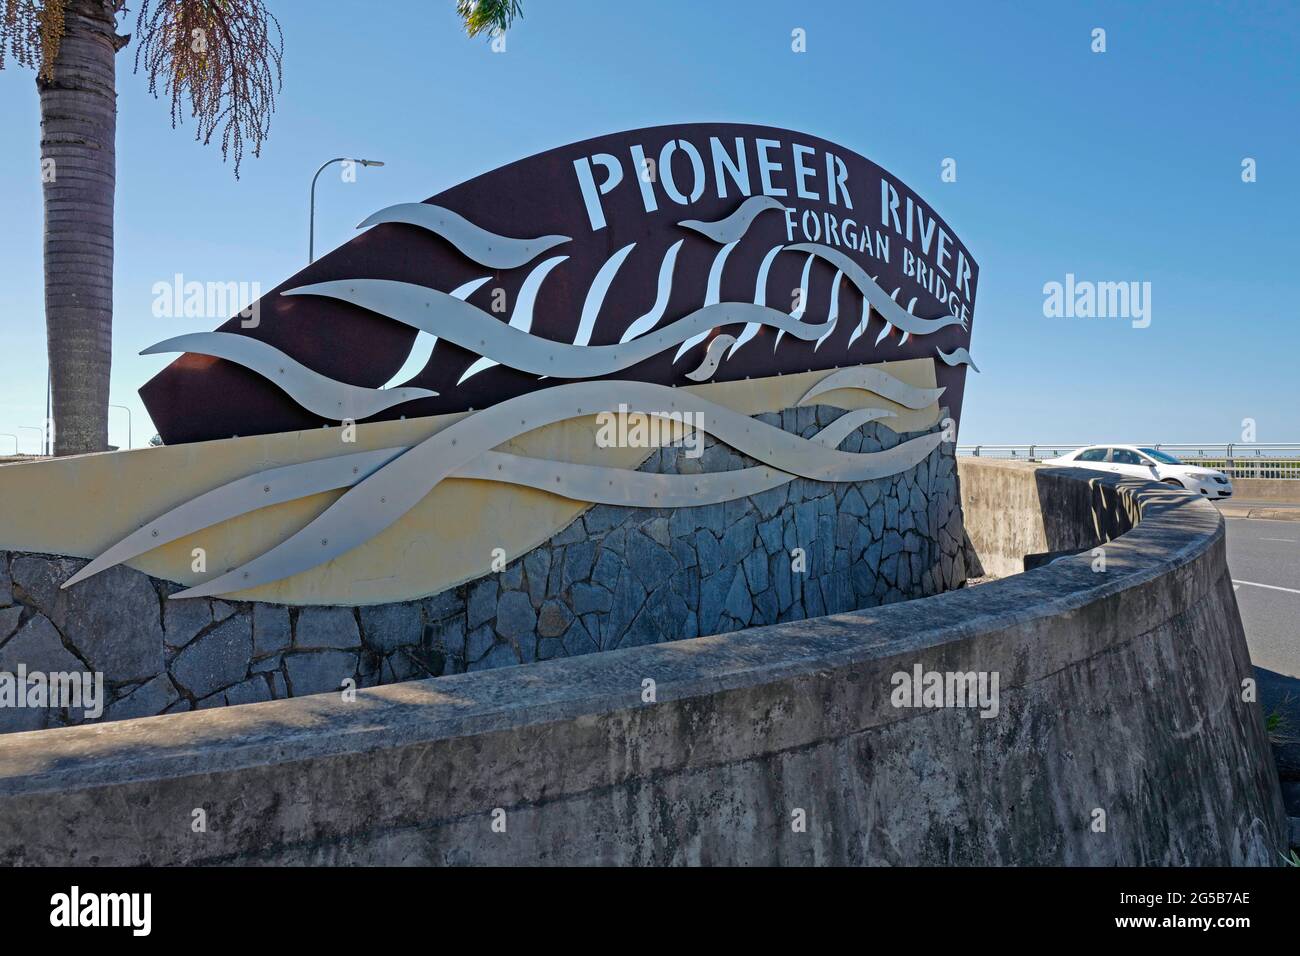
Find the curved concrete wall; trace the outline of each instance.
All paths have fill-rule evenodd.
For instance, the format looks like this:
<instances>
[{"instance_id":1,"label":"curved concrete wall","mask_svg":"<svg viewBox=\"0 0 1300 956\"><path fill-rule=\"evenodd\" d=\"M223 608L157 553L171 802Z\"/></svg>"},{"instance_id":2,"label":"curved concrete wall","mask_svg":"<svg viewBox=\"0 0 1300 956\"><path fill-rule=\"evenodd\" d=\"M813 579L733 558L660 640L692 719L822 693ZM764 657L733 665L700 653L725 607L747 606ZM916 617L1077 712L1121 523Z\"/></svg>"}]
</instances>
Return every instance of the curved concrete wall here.
<instances>
[{"instance_id":1,"label":"curved concrete wall","mask_svg":"<svg viewBox=\"0 0 1300 956\"><path fill-rule=\"evenodd\" d=\"M1263 500L1284 503L1300 503L1300 479L1233 478L1234 497L1249 500Z\"/></svg>"},{"instance_id":2,"label":"curved concrete wall","mask_svg":"<svg viewBox=\"0 0 1300 956\"><path fill-rule=\"evenodd\" d=\"M1052 469L1020 463L962 458L959 467L962 504L965 517L966 556L974 574L1001 577L1017 574L1044 560L1090 548L1113 539L1132 529L1138 521L1139 500L1128 488L1103 480L1099 473L1070 469Z\"/></svg>"},{"instance_id":3,"label":"curved concrete wall","mask_svg":"<svg viewBox=\"0 0 1300 956\"><path fill-rule=\"evenodd\" d=\"M1025 540L1094 545L1136 515L1141 523L1105 546L1105 572L1085 553L1006 580L885 607L597 655L401 684L360 692L353 703L329 695L9 736L0 758L0 861L10 863L158 863L252 861L303 863L1269 864L1285 845L1283 809L1257 706L1242 701L1241 681L1252 672L1225 563L1222 521L1211 505L1157 485L1079 472L963 462L961 479L973 493L998 485L1016 510L1041 506L1078 520L1071 530L1019 514ZM897 676L921 670L997 673L1000 689L995 717L967 708L903 709L890 701ZM1024 542L1005 535L983 558L1009 562ZM206 814L206 833L192 828L198 808Z\"/></svg>"}]
</instances>

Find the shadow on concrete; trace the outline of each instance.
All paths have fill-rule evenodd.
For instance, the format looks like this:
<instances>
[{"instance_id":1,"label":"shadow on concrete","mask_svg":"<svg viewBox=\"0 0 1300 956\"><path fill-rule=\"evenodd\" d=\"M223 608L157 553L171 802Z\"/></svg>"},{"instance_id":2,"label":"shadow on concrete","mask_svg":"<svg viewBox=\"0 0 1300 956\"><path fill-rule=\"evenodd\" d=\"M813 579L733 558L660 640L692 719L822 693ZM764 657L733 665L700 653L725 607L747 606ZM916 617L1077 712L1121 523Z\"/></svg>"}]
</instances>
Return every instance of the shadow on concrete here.
<instances>
[{"instance_id":1,"label":"shadow on concrete","mask_svg":"<svg viewBox=\"0 0 1300 956\"><path fill-rule=\"evenodd\" d=\"M1254 667L1259 693L1259 702L1266 718L1274 717L1278 725L1268 733L1277 765L1288 814L1293 817L1300 817L1300 679L1259 667Z\"/></svg>"},{"instance_id":2,"label":"shadow on concrete","mask_svg":"<svg viewBox=\"0 0 1300 956\"><path fill-rule=\"evenodd\" d=\"M1132 496L1122 493L1119 487L1106 483L1099 477L1089 479L1090 493L1084 496L1066 489L1066 483L1077 484L1078 470L1046 468L1037 470L1035 475L1044 529L1049 551L1073 553L1110 541L1131 530L1139 521L1139 509Z\"/></svg>"}]
</instances>

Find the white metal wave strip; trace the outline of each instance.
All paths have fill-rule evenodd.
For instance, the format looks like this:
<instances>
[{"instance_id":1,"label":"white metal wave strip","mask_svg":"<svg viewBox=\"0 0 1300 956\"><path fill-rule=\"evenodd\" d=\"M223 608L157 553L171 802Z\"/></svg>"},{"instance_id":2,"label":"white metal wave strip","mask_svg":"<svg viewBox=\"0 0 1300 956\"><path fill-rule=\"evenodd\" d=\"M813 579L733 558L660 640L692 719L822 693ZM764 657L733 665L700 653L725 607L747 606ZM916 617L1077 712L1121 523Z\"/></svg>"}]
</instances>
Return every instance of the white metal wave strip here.
<instances>
[{"instance_id":1,"label":"white metal wave strip","mask_svg":"<svg viewBox=\"0 0 1300 956\"><path fill-rule=\"evenodd\" d=\"M735 339L732 335L722 334L710 341L704 358L694 370L686 373L686 377L694 381L701 382L706 381L713 376L723 358L723 353L730 347L734 345Z\"/></svg>"},{"instance_id":2,"label":"white metal wave strip","mask_svg":"<svg viewBox=\"0 0 1300 956\"><path fill-rule=\"evenodd\" d=\"M973 360L968 350L963 347L958 347L950 353L945 352L940 349L935 349L941 360L950 366L969 365L977 374L980 370Z\"/></svg>"},{"instance_id":3,"label":"white metal wave strip","mask_svg":"<svg viewBox=\"0 0 1300 956\"><path fill-rule=\"evenodd\" d=\"M858 323L851 333L847 343L846 348L851 347L856 339L866 332L869 323L871 312L870 302L864 297L862 303L862 313Z\"/></svg>"},{"instance_id":4,"label":"white metal wave strip","mask_svg":"<svg viewBox=\"0 0 1300 956\"><path fill-rule=\"evenodd\" d=\"M714 327L752 322L772 326L806 341L813 341L830 328L828 323L806 324L778 310L745 302L716 302L629 342L615 345L575 346L519 331L471 304L423 286L391 280L357 279L331 281L288 290L284 295L320 295L342 300L424 330L507 366L530 373L568 379L592 378L611 375L694 337L700 340Z\"/></svg>"},{"instance_id":5,"label":"white metal wave strip","mask_svg":"<svg viewBox=\"0 0 1300 956\"><path fill-rule=\"evenodd\" d=\"M795 475L766 465L750 466L736 470L692 475L651 473L601 466L560 462L490 451L457 471L454 477L490 480L531 487L582 502L630 507L691 507L724 502L766 491L794 480ZM850 433L869 421L894 416L885 409L860 409L843 415L808 441L830 448L838 446ZM919 438L892 448L901 471L914 466L934 448Z\"/></svg>"},{"instance_id":6,"label":"white metal wave strip","mask_svg":"<svg viewBox=\"0 0 1300 956\"><path fill-rule=\"evenodd\" d=\"M799 401L798 405L808 405L817 397L836 389L845 388L868 391L911 409L925 408L936 401L946 391L944 387L930 389L913 386L887 373L882 369L865 366L857 366L835 371L819 380Z\"/></svg>"},{"instance_id":7,"label":"white metal wave strip","mask_svg":"<svg viewBox=\"0 0 1300 956\"><path fill-rule=\"evenodd\" d=\"M723 267L728 257L737 244L738 240L726 244L717 252L711 265L707 280L704 304L705 308L720 303L720 284ZM713 327L711 327L691 336L681 343L673 359L674 363L680 359L685 352L705 339Z\"/></svg>"},{"instance_id":8,"label":"white metal wave strip","mask_svg":"<svg viewBox=\"0 0 1300 956\"><path fill-rule=\"evenodd\" d=\"M521 284L514 309L509 322L510 326L526 333L531 331L535 302L541 283L553 268L567 260L568 256L557 256L543 261L532 269ZM482 371L500 363L488 358L480 358L470 365L457 381L458 385Z\"/></svg>"},{"instance_id":9,"label":"white metal wave strip","mask_svg":"<svg viewBox=\"0 0 1300 956\"><path fill-rule=\"evenodd\" d=\"M671 292L672 277L676 259L684 240L678 240L667 251L660 267L657 282L656 298L650 310L632 322L624 332L620 340L620 344L625 343L651 329L661 320L666 310Z\"/></svg>"},{"instance_id":10,"label":"white metal wave strip","mask_svg":"<svg viewBox=\"0 0 1300 956\"><path fill-rule=\"evenodd\" d=\"M108 548L60 586L66 588L102 571L193 533L258 509L355 484L406 451L408 445L355 453L268 469L221 485L166 512Z\"/></svg>"},{"instance_id":11,"label":"white metal wave strip","mask_svg":"<svg viewBox=\"0 0 1300 956\"><path fill-rule=\"evenodd\" d=\"M418 330L410 351L402 366L381 388L391 388L407 382L423 371L431 360L438 338L422 330ZM492 278L488 276L468 282L451 291L449 295L463 300Z\"/></svg>"},{"instance_id":12,"label":"white metal wave strip","mask_svg":"<svg viewBox=\"0 0 1300 956\"><path fill-rule=\"evenodd\" d=\"M761 262L756 279L754 299L754 303L761 306L766 304L766 289L771 266L775 258L782 250L784 246L778 245L768 251ZM760 323L750 323L745 326L728 353L728 358L735 354L738 349L753 339L762 327Z\"/></svg>"},{"instance_id":13,"label":"white metal wave strip","mask_svg":"<svg viewBox=\"0 0 1300 956\"><path fill-rule=\"evenodd\" d=\"M842 252L818 243L798 243L787 246L790 251L802 251L821 258L843 272L884 318L886 322L912 334L929 334L951 325L967 326L959 317L951 315L930 319L922 319L911 314L890 297L865 271L859 264Z\"/></svg>"},{"instance_id":14,"label":"white metal wave strip","mask_svg":"<svg viewBox=\"0 0 1300 956\"><path fill-rule=\"evenodd\" d=\"M818 339L813 347L815 353L832 333L838 320L839 312L839 295L843 273L837 270L832 280L832 290L828 316L831 328Z\"/></svg>"},{"instance_id":15,"label":"white metal wave strip","mask_svg":"<svg viewBox=\"0 0 1300 956\"><path fill-rule=\"evenodd\" d=\"M324 418L335 421L368 418L391 407L420 398L437 396L437 392L421 388L376 389L342 383L314 371L269 344L245 335L223 332L202 332L186 334L162 341L143 350L142 355L176 352L203 354L227 360L252 370L280 388L302 407Z\"/></svg>"},{"instance_id":16,"label":"white metal wave strip","mask_svg":"<svg viewBox=\"0 0 1300 956\"><path fill-rule=\"evenodd\" d=\"M695 231L720 244L736 243L744 236L753 222L761 212L784 210L784 205L770 196L754 196L748 198L733 212L722 219L712 222L693 220L682 221L677 225Z\"/></svg>"},{"instance_id":17,"label":"white metal wave strip","mask_svg":"<svg viewBox=\"0 0 1300 956\"><path fill-rule=\"evenodd\" d=\"M600 310L608 290L619 268L636 245L631 243L612 254L602 266L593 280L585 298L578 329L575 336L573 344L580 347L588 344Z\"/></svg>"},{"instance_id":18,"label":"white metal wave strip","mask_svg":"<svg viewBox=\"0 0 1300 956\"><path fill-rule=\"evenodd\" d=\"M522 266L544 252L570 240L568 236L550 235L527 239L507 237L489 231L471 222L459 214L443 207L427 203L403 203L387 207L369 216L358 225L360 229L384 223L406 223L433 232L449 242L463 254L478 264L497 269L508 269Z\"/></svg>"},{"instance_id":19,"label":"white metal wave strip","mask_svg":"<svg viewBox=\"0 0 1300 956\"><path fill-rule=\"evenodd\" d=\"M795 308L791 311L790 316L797 321L801 321L807 309L807 302L809 291L809 282L811 267L815 257L810 254L806 259L801 275L799 291L799 300ZM779 346L784 330L778 330L774 343L773 352ZM833 323L828 321L822 328L833 328Z\"/></svg>"}]
</instances>

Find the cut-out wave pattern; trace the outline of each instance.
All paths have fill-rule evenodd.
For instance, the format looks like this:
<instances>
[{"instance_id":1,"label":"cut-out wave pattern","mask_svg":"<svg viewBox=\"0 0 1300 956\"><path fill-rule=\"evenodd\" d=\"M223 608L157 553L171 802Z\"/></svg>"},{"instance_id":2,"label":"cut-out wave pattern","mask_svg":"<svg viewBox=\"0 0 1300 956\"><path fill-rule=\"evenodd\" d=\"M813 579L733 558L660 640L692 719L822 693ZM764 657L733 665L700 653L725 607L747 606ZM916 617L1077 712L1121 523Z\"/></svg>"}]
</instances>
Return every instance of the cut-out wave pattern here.
<instances>
[{"instance_id":1,"label":"cut-out wave pattern","mask_svg":"<svg viewBox=\"0 0 1300 956\"><path fill-rule=\"evenodd\" d=\"M399 404L439 394L428 389L409 387L378 389L342 383L314 371L268 343L248 336L225 332L199 332L173 337L143 349L141 355L176 352L208 355L236 363L253 371L279 387L305 409L324 418L335 421L364 419Z\"/></svg>"},{"instance_id":2,"label":"cut-out wave pattern","mask_svg":"<svg viewBox=\"0 0 1300 956\"><path fill-rule=\"evenodd\" d=\"M805 341L814 341L829 329L830 323L809 324L777 310L744 302L713 302L661 328L626 343L610 345L572 345L536 336L516 329L471 304L423 286L393 280L359 279L327 281L286 291L285 295L322 295L350 303L426 331L519 371L567 379L583 379L607 376L637 364L685 341L704 338L714 327L751 322L774 327Z\"/></svg>"},{"instance_id":3,"label":"cut-out wave pattern","mask_svg":"<svg viewBox=\"0 0 1300 956\"><path fill-rule=\"evenodd\" d=\"M953 324L966 326L962 319L954 315L925 319L915 316L901 306L874 281L859 264L839 250L817 243L796 243L785 247L791 251L802 251L823 259L842 272L890 325L910 334L930 334Z\"/></svg>"}]
</instances>

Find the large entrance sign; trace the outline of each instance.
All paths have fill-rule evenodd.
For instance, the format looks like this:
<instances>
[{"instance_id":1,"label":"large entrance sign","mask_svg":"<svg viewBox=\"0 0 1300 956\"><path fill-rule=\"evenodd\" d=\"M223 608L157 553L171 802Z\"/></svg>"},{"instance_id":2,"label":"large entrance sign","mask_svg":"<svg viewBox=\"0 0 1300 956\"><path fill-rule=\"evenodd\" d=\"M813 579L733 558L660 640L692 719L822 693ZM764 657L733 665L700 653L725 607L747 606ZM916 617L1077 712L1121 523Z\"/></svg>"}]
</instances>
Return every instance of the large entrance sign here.
<instances>
[{"instance_id":1,"label":"large entrance sign","mask_svg":"<svg viewBox=\"0 0 1300 956\"><path fill-rule=\"evenodd\" d=\"M212 331L180 330L145 351L178 356L140 390L165 444L157 448L0 467L0 612L8 579L32 610L24 634L4 646L76 652L106 672L111 716L234 703L464 671L712 634L922 597L960 586L968 573L954 455L979 273L969 249L941 217L898 179L850 150L803 133L726 123L643 129L587 140L508 165L420 202L392 205L365 218L357 235Z\"/></svg>"},{"instance_id":2,"label":"large entrance sign","mask_svg":"<svg viewBox=\"0 0 1300 956\"><path fill-rule=\"evenodd\" d=\"M449 478L531 489L579 503L634 508L693 508L757 496L801 478L828 483L866 482L908 472L955 434L978 273L970 253L927 205L873 163L813 136L759 127L690 125L624 133L558 149L473 180L425 202L389 206L362 222L363 233L216 331L182 334L145 351L186 353L141 391L166 439L181 441L270 432L323 422L344 424L343 442L354 445L357 421L468 412L423 441L277 465L219 485L156 516L107 548L63 584L65 588L160 547L279 504L343 490L338 499L281 541L172 596L178 599L242 594L313 571L382 536ZM850 410L830 424L798 434L677 386L754 382L830 370L798 392L797 407L829 404ZM605 449L679 443L707 435L745 457L741 468L651 475L599 457ZM866 424L898 417L870 396L909 410L925 409L946 395L950 416L943 429L865 453L839 447ZM514 453L509 443L543 430L566 426L575 437L616 413L620 428L595 435L596 456ZM911 384L880 367L882 359L927 361L933 386ZM670 424L661 441L627 440L651 422ZM491 541L461 542L481 554Z\"/></svg>"},{"instance_id":3,"label":"large entrance sign","mask_svg":"<svg viewBox=\"0 0 1300 956\"><path fill-rule=\"evenodd\" d=\"M707 380L721 382L911 358L932 358L950 415L959 421L978 277L976 261L948 224L901 182L866 158L816 137L785 130L730 124L690 124L620 133L562 147L496 170L429 199L382 209L361 223L363 233L261 298L249 318L234 317L217 332L177 336L147 350L186 352L140 391L166 443L286 431L330 423L416 417L481 408L560 382L595 379L634 380L672 386Z\"/></svg>"}]
</instances>

